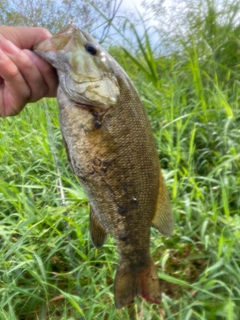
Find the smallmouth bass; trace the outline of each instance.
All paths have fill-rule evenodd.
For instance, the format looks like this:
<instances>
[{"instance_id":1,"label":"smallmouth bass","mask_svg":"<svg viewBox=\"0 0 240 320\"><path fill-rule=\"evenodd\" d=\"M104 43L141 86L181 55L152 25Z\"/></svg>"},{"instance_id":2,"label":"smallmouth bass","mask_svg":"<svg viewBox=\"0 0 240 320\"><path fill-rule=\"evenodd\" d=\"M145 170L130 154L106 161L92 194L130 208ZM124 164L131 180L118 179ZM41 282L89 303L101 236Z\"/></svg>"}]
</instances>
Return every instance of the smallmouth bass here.
<instances>
[{"instance_id":1,"label":"smallmouth bass","mask_svg":"<svg viewBox=\"0 0 240 320\"><path fill-rule=\"evenodd\" d=\"M150 228L152 223L165 237L171 235L173 228L173 217L168 192L161 171L153 135L145 110L136 90L128 76L118 64L91 36L70 22L68 26L55 35L37 45L34 49L35 53L50 63L56 68L59 79L59 84L57 96L60 113L60 126L70 165L73 171L79 179L88 197L90 205L90 233L93 244L99 249L106 241L108 233L112 234L117 245L119 260L114 285L114 295L116 308L121 308L131 303L135 296L140 295L148 301L154 303L161 303L161 294L157 272L150 253Z\"/></svg>"}]
</instances>

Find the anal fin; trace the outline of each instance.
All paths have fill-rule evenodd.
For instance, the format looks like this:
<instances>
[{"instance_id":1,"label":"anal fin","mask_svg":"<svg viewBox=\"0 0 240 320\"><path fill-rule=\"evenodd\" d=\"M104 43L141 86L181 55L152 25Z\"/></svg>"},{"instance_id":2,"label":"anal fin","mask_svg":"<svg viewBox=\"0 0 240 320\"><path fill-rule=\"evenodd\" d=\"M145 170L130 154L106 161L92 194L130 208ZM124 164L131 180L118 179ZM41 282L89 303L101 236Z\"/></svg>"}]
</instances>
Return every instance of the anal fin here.
<instances>
[{"instance_id":1,"label":"anal fin","mask_svg":"<svg viewBox=\"0 0 240 320\"><path fill-rule=\"evenodd\" d=\"M102 246L105 242L107 238L108 232L104 227L97 216L94 212L92 208L90 208L90 233L92 241L95 247L98 248L102 247Z\"/></svg>"},{"instance_id":2,"label":"anal fin","mask_svg":"<svg viewBox=\"0 0 240 320\"><path fill-rule=\"evenodd\" d=\"M169 236L172 235L174 222L173 221L173 215L170 201L167 188L160 169L159 180L159 187L157 203L156 210L152 220L154 227L158 229L161 234L165 236Z\"/></svg>"}]
</instances>

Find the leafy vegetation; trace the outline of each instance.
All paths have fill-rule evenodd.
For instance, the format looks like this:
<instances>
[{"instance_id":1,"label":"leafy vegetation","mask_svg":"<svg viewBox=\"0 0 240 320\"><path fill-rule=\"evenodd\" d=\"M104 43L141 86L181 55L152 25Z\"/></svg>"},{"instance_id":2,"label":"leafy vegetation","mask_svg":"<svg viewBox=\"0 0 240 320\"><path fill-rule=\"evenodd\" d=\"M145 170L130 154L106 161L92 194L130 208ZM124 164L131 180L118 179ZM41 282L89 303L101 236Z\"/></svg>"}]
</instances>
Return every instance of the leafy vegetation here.
<instances>
[{"instance_id":1,"label":"leafy vegetation","mask_svg":"<svg viewBox=\"0 0 240 320\"><path fill-rule=\"evenodd\" d=\"M75 20L79 27L92 32L96 28L100 25L107 22L102 20L100 16L96 14L94 7L96 7L103 12L108 19L112 19L116 13L117 9L117 0L110 0L112 1L104 0L57 0L59 1L51 0L4 0L0 2L0 25L32 26L46 27L53 34L57 32L71 20Z\"/></svg>"},{"instance_id":2,"label":"leafy vegetation","mask_svg":"<svg viewBox=\"0 0 240 320\"><path fill-rule=\"evenodd\" d=\"M147 26L143 38L132 25L135 40L134 51L130 48L121 51L113 46L110 51L129 74L135 83L147 109L155 136L162 167L172 200L175 222L174 235L167 239L160 236L156 230L152 230L151 251L158 270L163 292L162 306L150 305L140 299L128 309L116 310L113 304L113 281L117 262L116 247L111 237L100 251L92 246L89 235L89 210L87 198L78 182L69 169L60 134L56 102L50 99L28 106L19 116L0 120L0 217L1 221L0 236L0 319L14 320L52 319L133 319L216 320L238 320L240 316L240 172L240 112L239 105L240 91L238 79L239 56L235 46L230 43L225 47L230 51L231 61L227 64L224 49L222 56L208 55L203 55L204 32L200 42L194 28L191 34L191 45L180 47L167 56L162 54L157 55L153 48ZM206 15L199 27L202 31L209 15L225 27L215 6L216 11L204 10ZM61 206L63 200L60 191L59 178L63 185L66 206ZM228 33L230 38L234 36L238 27L234 22ZM223 37L213 35L217 48L223 44ZM232 6L229 14L239 15ZM203 1L207 7L213 1Z\"/></svg>"}]
</instances>

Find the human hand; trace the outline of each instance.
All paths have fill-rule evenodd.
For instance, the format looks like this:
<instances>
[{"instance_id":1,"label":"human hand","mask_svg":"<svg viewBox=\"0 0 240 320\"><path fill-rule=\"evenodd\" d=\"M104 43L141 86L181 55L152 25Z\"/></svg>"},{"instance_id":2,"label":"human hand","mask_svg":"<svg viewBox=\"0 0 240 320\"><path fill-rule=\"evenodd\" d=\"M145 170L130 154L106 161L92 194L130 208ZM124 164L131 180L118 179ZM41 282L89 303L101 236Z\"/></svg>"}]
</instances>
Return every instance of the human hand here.
<instances>
[{"instance_id":1,"label":"human hand","mask_svg":"<svg viewBox=\"0 0 240 320\"><path fill-rule=\"evenodd\" d=\"M22 27L10 27L0 26L0 117L12 116L19 113L28 102L35 102L43 97L55 97L58 83L56 72L54 68L31 51L32 47L42 41L50 37L51 35L46 29L35 27L26 28Z\"/></svg>"}]
</instances>

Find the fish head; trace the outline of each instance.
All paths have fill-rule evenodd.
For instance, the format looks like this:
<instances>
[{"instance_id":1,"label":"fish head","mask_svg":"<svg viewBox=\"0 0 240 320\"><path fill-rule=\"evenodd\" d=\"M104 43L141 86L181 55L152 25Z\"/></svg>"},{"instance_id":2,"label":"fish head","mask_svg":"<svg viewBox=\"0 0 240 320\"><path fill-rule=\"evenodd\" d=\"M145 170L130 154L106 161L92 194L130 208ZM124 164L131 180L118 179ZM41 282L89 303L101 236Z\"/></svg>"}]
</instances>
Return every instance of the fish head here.
<instances>
[{"instance_id":1,"label":"fish head","mask_svg":"<svg viewBox=\"0 0 240 320\"><path fill-rule=\"evenodd\" d=\"M114 63L112 58L97 42L94 38L82 30L76 27L73 23L69 23L65 28L55 35L34 47L34 52L54 66L57 71L61 88L67 97L75 103L95 107L100 107L106 109L112 106L116 105L120 92L118 81L114 74Z\"/></svg>"}]
</instances>

